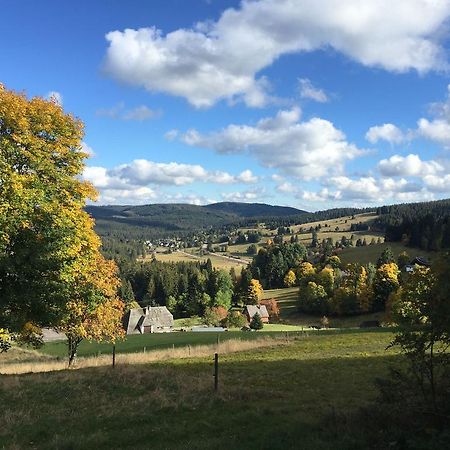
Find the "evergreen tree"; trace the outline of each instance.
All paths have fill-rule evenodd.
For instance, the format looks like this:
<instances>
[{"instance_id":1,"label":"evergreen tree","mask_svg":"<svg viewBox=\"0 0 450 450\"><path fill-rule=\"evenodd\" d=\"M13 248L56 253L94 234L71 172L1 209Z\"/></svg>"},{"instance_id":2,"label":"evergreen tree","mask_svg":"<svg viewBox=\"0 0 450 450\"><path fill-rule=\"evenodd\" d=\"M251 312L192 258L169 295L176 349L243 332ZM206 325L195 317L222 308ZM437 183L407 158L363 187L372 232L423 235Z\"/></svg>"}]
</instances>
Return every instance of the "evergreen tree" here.
<instances>
[{"instance_id":1,"label":"evergreen tree","mask_svg":"<svg viewBox=\"0 0 450 450\"><path fill-rule=\"evenodd\" d=\"M395 262L395 260L391 247L387 246L385 249L382 253L377 261L377 266L378 268L384 264L387 264Z\"/></svg>"},{"instance_id":2,"label":"evergreen tree","mask_svg":"<svg viewBox=\"0 0 450 450\"><path fill-rule=\"evenodd\" d=\"M250 322L250 328L255 330L259 330L263 329L264 324L263 323L261 317L259 313L256 313L253 317Z\"/></svg>"}]
</instances>

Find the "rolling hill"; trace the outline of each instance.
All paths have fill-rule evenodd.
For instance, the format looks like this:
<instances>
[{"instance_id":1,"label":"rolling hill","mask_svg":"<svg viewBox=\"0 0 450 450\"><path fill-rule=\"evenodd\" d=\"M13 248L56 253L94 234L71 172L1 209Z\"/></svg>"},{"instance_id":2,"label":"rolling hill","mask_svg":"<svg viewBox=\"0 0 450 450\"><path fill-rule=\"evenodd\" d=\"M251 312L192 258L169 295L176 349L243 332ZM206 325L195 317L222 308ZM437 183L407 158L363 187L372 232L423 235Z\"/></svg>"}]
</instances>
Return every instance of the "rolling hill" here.
<instances>
[{"instance_id":1,"label":"rolling hill","mask_svg":"<svg viewBox=\"0 0 450 450\"><path fill-rule=\"evenodd\" d=\"M224 202L203 206L183 204L153 204L138 206L119 206L115 205L101 206L87 206L86 211L96 220L97 228L100 233L106 229L126 226L151 228L156 231L181 232L220 227L239 222L258 218L289 217L300 216L307 212L294 208L255 203L251 204L244 203Z\"/></svg>"},{"instance_id":2,"label":"rolling hill","mask_svg":"<svg viewBox=\"0 0 450 450\"><path fill-rule=\"evenodd\" d=\"M291 207L275 206L262 203L249 203L227 202L221 202L203 206L202 208L213 211L218 211L236 215L240 217L248 218L259 217L275 217L298 216L308 212Z\"/></svg>"}]
</instances>

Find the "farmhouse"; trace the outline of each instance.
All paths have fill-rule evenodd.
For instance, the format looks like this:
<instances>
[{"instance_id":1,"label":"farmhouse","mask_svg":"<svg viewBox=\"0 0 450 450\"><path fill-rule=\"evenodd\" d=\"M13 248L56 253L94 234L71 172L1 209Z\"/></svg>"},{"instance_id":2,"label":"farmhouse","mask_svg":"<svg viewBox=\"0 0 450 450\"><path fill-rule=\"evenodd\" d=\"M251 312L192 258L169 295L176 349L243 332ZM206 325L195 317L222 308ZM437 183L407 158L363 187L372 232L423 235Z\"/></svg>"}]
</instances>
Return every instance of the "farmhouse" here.
<instances>
[{"instance_id":1,"label":"farmhouse","mask_svg":"<svg viewBox=\"0 0 450 450\"><path fill-rule=\"evenodd\" d=\"M414 271L414 268L417 264L417 266L428 267L430 266L430 264L428 260L422 257L415 257L410 263L405 266L405 271L410 273Z\"/></svg>"},{"instance_id":2,"label":"farmhouse","mask_svg":"<svg viewBox=\"0 0 450 450\"><path fill-rule=\"evenodd\" d=\"M123 321L125 330L127 335L132 334L157 333L160 332L168 332L172 331L173 325L173 316L167 308L164 306L162 307L153 307L135 308L126 313Z\"/></svg>"},{"instance_id":3,"label":"farmhouse","mask_svg":"<svg viewBox=\"0 0 450 450\"><path fill-rule=\"evenodd\" d=\"M254 316L257 312L259 314L263 323L269 323L269 315L267 309L265 305L246 305L245 307L244 314L245 314L248 321L249 323Z\"/></svg>"}]
</instances>

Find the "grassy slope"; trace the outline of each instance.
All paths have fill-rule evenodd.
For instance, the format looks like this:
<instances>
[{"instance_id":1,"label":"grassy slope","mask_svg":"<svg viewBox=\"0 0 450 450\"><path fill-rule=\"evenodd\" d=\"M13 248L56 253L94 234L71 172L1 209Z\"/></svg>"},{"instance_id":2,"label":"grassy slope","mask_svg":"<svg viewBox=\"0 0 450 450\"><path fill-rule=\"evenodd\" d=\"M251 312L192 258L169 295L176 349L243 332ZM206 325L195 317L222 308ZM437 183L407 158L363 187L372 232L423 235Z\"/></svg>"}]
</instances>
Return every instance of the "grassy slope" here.
<instances>
[{"instance_id":1,"label":"grassy slope","mask_svg":"<svg viewBox=\"0 0 450 450\"><path fill-rule=\"evenodd\" d=\"M228 271L233 267L239 273L243 266L244 268L249 260L245 261L238 261L220 256L212 253L202 256L201 257L194 253L194 252L198 249L189 249L189 252L193 253L192 255L188 254L187 255L188 251L184 252L174 252L169 254L161 253L155 253L155 256L158 261L167 262L206 262L208 258L211 259L214 268L221 269ZM150 255L145 259L149 260L153 257Z\"/></svg>"},{"instance_id":2,"label":"grassy slope","mask_svg":"<svg viewBox=\"0 0 450 450\"><path fill-rule=\"evenodd\" d=\"M180 448L203 449L276 449L280 448L327 449L367 448L367 443L356 429L334 431L323 421L333 412L348 413L372 400L376 395L373 379L386 373L388 360L396 358L384 350L391 337L388 333L356 333L343 335L326 335L304 338L286 346L222 356L220 363L220 392L213 396L212 359L208 358L195 359L140 366L88 369L55 373L0 377L0 448L82 449L137 448L176 449Z\"/></svg>"},{"instance_id":3,"label":"grassy slope","mask_svg":"<svg viewBox=\"0 0 450 450\"><path fill-rule=\"evenodd\" d=\"M286 331L300 332L301 327L287 326L280 326L278 323L273 325L266 325L262 331L254 332L229 331L220 333L210 332L185 332L161 333L127 336L125 340L117 342L115 350L119 353L127 353L168 348L175 347L182 347L200 345L207 345L216 343L219 338L220 343L232 339L250 340L259 338L265 336L270 336L274 337L278 334L282 334ZM112 344L83 341L79 347L78 356L94 356L100 354L112 353ZM67 351L67 346L65 341L56 341L47 343L42 347L41 352L47 355L59 357L66 357Z\"/></svg>"},{"instance_id":4,"label":"grassy slope","mask_svg":"<svg viewBox=\"0 0 450 450\"><path fill-rule=\"evenodd\" d=\"M387 242L389 243L378 244L361 247L352 247L342 250L339 254L340 259L344 264L351 263L355 263L366 264L370 262L376 263L383 250L387 247L390 246L396 259L400 253L406 251L412 258L416 256L423 256L432 261L436 259L439 253L435 252L429 252L414 248L408 247L398 242Z\"/></svg>"},{"instance_id":5,"label":"grassy slope","mask_svg":"<svg viewBox=\"0 0 450 450\"><path fill-rule=\"evenodd\" d=\"M320 324L320 317L318 316L309 315L299 312L297 305L299 287L294 287L292 288L288 288L265 290L263 297L265 299L275 298L279 304L280 310L280 318L282 323L288 325L293 325L306 327L312 324ZM362 321L371 320L383 321L383 313L373 313L356 316L344 317L329 317L330 327L344 328L353 327L358 327Z\"/></svg>"}]
</instances>

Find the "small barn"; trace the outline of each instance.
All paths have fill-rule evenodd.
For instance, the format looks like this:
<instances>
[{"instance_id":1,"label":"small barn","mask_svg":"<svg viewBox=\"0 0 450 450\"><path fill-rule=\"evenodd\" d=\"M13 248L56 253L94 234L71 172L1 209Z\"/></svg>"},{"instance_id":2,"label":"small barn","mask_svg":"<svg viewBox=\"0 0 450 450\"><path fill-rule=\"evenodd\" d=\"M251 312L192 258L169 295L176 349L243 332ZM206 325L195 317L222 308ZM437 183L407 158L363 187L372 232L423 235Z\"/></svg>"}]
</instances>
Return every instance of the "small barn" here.
<instances>
[{"instance_id":1,"label":"small barn","mask_svg":"<svg viewBox=\"0 0 450 450\"><path fill-rule=\"evenodd\" d=\"M246 305L244 311L244 313L246 317L249 323L257 312L260 316L263 323L269 323L269 314L265 305Z\"/></svg>"},{"instance_id":2,"label":"small barn","mask_svg":"<svg viewBox=\"0 0 450 450\"><path fill-rule=\"evenodd\" d=\"M127 335L136 334L170 332L172 331L174 322L173 320L173 316L165 306L160 306L156 307L133 308L124 315L124 328Z\"/></svg>"}]
</instances>

